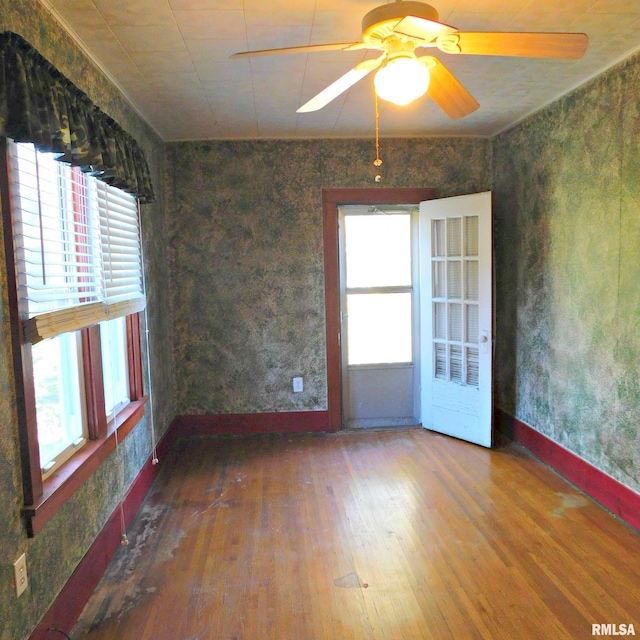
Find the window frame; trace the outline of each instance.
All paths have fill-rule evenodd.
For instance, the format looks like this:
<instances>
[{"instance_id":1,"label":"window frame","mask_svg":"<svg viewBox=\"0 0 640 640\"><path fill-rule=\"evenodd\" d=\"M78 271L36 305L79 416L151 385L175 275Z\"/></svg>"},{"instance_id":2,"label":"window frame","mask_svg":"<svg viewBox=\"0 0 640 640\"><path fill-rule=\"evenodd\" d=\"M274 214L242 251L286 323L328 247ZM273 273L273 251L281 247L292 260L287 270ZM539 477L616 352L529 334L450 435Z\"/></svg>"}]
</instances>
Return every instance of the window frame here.
<instances>
[{"instance_id":1,"label":"window frame","mask_svg":"<svg viewBox=\"0 0 640 640\"><path fill-rule=\"evenodd\" d=\"M39 456L31 344L25 340L23 325L18 306L17 276L13 237L13 219L9 194L9 182L6 138L0 138L0 204L2 216L7 283L8 313L10 322L17 418L21 455L24 506L22 512L26 522L28 536L33 537L50 520L73 494L94 472L143 417L148 397L144 393L140 321L140 313L126 315L127 360L130 402L116 414L115 419L109 421L106 416L103 382L100 328L97 324L81 330L82 362L85 393L85 406L89 439L84 445L47 478L43 480Z\"/></svg>"}]
</instances>

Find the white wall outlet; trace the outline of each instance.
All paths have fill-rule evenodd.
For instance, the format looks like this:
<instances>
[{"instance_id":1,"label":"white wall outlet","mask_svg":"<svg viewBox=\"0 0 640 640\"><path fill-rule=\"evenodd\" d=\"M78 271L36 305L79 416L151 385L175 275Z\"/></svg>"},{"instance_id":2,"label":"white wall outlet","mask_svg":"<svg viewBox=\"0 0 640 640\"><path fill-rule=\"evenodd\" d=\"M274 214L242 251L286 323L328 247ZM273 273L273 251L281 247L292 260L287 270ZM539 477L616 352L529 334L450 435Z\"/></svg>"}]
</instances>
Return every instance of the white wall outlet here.
<instances>
[{"instance_id":1,"label":"white wall outlet","mask_svg":"<svg viewBox=\"0 0 640 640\"><path fill-rule=\"evenodd\" d=\"M14 579L17 597L21 596L28 586L28 580L26 562L26 554L23 553L13 564L14 570Z\"/></svg>"},{"instance_id":2,"label":"white wall outlet","mask_svg":"<svg viewBox=\"0 0 640 640\"><path fill-rule=\"evenodd\" d=\"M297 393L302 392L303 392L303 378L301 377L294 377L293 380L293 391Z\"/></svg>"}]
</instances>

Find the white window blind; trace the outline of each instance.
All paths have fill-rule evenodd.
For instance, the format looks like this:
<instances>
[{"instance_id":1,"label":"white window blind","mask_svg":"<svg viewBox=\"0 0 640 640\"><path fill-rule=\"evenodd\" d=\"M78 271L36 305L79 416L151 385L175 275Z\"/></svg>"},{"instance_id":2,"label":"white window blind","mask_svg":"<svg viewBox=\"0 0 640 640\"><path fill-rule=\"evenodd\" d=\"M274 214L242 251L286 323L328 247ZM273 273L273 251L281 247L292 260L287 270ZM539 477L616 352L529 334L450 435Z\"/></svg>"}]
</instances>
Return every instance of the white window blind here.
<instances>
[{"instance_id":1,"label":"white window blind","mask_svg":"<svg viewBox=\"0 0 640 640\"><path fill-rule=\"evenodd\" d=\"M104 320L140 311L145 307L138 215L135 197L57 161L53 154L38 153L31 144L9 143L10 187L13 218L19 305L24 324L25 339L35 344L40 340L83 328Z\"/></svg>"},{"instance_id":2,"label":"white window blind","mask_svg":"<svg viewBox=\"0 0 640 640\"><path fill-rule=\"evenodd\" d=\"M93 183L95 187L97 206L99 212L104 295L107 306L107 317L111 319L143 310L145 305L143 282L141 246L139 220L136 201L132 195L105 183L94 179Z\"/></svg>"},{"instance_id":3,"label":"white window blind","mask_svg":"<svg viewBox=\"0 0 640 640\"><path fill-rule=\"evenodd\" d=\"M16 153L11 158L11 188L14 217L14 232L21 308L28 310L29 316L62 308L99 300L101 283L95 265L99 250L94 229L97 221L87 205L87 191L83 175L71 176L71 168L57 163L51 154L37 154L32 145L14 145L10 149ZM74 201L80 213L74 213Z\"/></svg>"}]
</instances>

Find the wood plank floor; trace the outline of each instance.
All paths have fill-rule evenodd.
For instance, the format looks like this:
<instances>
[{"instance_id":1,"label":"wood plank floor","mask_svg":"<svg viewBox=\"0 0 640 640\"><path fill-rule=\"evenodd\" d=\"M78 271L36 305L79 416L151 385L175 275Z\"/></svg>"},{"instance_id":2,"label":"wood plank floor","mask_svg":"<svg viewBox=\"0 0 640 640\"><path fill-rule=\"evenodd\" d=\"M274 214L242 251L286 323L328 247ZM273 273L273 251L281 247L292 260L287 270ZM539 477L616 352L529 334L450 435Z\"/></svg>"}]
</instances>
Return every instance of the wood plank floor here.
<instances>
[{"instance_id":1,"label":"wood plank floor","mask_svg":"<svg viewBox=\"0 0 640 640\"><path fill-rule=\"evenodd\" d=\"M491 451L419 429L404 429L304 435L196 438L180 442L130 528L130 545L119 550L71 635L76 640L304 640L535 639L592 638L592 624L632 624L640 636L640 536L515 445Z\"/></svg>"}]
</instances>

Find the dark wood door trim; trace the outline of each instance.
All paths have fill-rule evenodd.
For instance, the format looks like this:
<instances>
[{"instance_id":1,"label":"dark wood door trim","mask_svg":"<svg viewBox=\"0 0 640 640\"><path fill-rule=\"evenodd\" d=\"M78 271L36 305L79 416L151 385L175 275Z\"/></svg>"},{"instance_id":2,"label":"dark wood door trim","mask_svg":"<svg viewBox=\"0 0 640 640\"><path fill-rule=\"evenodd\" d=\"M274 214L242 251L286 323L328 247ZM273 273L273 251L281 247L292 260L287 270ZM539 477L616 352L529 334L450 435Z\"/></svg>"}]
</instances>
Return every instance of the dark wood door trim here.
<instances>
[{"instance_id":1,"label":"dark wood door trim","mask_svg":"<svg viewBox=\"0 0 640 640\"><path fill-rule=\"evenodd\" d=\"M332 432L342 429L342 397L340 331L340 301L338 211L339 205L356 204L410 204L437 198L437 188L382 188L378 187L355 189L323 189L323 234L327 360L328 411L329 417L329 427Z\"/></svg>"}]
</instances>

